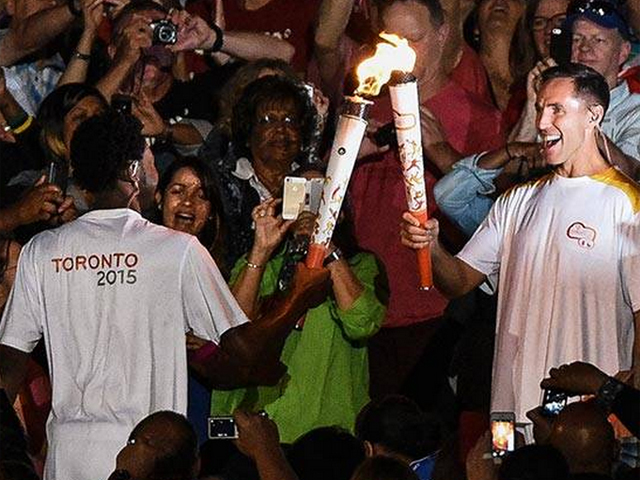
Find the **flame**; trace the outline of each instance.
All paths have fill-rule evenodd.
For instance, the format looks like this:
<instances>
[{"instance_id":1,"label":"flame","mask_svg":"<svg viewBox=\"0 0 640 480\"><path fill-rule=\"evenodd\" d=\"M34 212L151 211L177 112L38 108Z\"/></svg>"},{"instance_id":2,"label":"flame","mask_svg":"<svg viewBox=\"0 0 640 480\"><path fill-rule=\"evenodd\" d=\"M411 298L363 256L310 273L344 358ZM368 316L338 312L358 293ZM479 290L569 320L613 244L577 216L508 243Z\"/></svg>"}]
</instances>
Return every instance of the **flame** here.
<instances>
[{"instance_id":1,"label":"flame","mask_svg":"<svg viewBox=\"0 0 640 480\"><path fill-rule=\"evenodd\" d=\"M405 72L411 72L414 67L416 59L416 55L413 49L409 45L407 40L392 34L383 32L378 35L386 41L377 44L375 54L371 57L361 62L356 71L359 83L356 94L372 96L378 95L383 85L389 81L392 71L397 70Z\"/></svg>"}]
</instances>

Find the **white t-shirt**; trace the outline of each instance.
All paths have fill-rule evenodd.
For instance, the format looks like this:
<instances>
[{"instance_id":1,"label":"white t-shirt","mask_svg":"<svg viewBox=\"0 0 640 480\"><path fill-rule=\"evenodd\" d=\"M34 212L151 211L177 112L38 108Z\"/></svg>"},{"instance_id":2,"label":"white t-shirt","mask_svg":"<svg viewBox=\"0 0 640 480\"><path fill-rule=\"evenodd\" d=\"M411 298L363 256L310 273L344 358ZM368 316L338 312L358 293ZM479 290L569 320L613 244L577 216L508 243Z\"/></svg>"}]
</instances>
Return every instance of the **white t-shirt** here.
<instances>
[{"instance_id":1,"label":"white t-shirt","mask_svg":"<svg viewBox=\"0 0 640 480\"><path fill-rule=\"evenodd\" d=\"M185 413L187 405L187 367L185 333L190 328L198 336L217 342L226 330L247 321L210 256L195 237L152 224L131 209L95 210L66 225L37 235L22 249L15 283L0 326L0 343L29 353L44 336L53 385L52 409L48 422L49 449L46 470L47 479L80 480L104 480L114 468L116 454L124 444L133 426L151 412L167 409Z\"/></svg>"},{"instance_id":2,"label":"white t-shirt","mask_svg":"<svg viewBox=\"0 0 640 480\"><path fill-rule=\"evenodd\" d=\"M492 411L515 411L517 421L526 421L525 413L541 403L542 393L539 384L551 368L567 362L581 360L593 363L610 375L632 364L633 315L640 307L640 188L616 169L612 168L598 175L573 178L550 174L536 181L519 186L502 195L458 257L493 281L498 278L498 310L492 386Z\"/></svg>"}]
</instances>

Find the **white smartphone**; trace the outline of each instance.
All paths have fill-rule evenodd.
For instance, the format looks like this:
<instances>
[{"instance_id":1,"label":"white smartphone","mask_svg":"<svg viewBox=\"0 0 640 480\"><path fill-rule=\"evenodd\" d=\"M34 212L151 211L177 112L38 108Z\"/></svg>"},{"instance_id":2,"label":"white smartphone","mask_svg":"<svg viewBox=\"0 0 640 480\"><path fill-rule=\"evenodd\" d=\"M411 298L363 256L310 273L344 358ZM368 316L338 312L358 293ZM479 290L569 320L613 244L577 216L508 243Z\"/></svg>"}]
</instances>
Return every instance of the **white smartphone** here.
<instances>
[{"instance_id":1,"label":"white smartphone","mask_svg":"<svg viewBox=\"0 0 640 480\"><path fill-rule=\"evenodd\" d=\"M284 179L282 211L283 220L295 220L302 211L309 211L313 213L317 213L319 208L324 182L324 178L318 178L306 179L302 177L288 177Z\"/></svg>"}]
</instances>

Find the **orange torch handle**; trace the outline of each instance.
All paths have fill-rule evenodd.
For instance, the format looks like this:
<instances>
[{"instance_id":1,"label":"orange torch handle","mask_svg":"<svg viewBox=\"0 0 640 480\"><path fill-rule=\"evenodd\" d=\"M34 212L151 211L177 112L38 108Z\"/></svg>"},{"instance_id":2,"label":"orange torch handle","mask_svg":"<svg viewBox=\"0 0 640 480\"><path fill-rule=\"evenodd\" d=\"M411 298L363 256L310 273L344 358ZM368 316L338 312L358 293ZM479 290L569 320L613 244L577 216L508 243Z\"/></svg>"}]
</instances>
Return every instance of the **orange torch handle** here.
<instances>
[{"instance_id":1,"label":"orange torch handle","mask_svg":"<svg viewBox=\"0 0 640 480\"><path fill-rule=\"evenodd\" d=\"M432 269L430 247L424 247L416 251L417 257L418 267L420 278L420 290L430 290L433 286ZM426 209L424 210L410 213L420 222L421 226L425 226L428 216Z\"/></svg>"},{"instance_id":2,"label":"orange torch handle","mask_svg":"<svg viewBox=\"0 0 640 480\"><path fill-rule=\"evenodd\" d=\"M315 243L310 244L305 262L307 268L314 269L319 269L323 268L324 261L326 254L326 249L323 245Z\"/></svg>"}]
</instances>

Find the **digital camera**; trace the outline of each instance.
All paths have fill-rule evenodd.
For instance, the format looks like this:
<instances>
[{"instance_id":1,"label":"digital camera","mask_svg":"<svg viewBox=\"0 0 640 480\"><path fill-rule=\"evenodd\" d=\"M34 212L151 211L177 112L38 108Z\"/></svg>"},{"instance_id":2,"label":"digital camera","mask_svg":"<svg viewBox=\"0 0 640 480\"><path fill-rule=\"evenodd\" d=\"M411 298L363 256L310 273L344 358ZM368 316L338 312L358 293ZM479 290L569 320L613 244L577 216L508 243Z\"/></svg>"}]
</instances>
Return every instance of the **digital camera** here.
<instances>
[{"instance_id":1,"label":"digital camera","mask_svg":"<svg viewBox=\"0 0 640 480\"><path fill-rule=\"evenodd\" d=\"M166 19L155 21L150 23L152 30L152 41L154 45L171 45L177 43L178 27L174 23Z\"/></svg>"}]
</instances>

